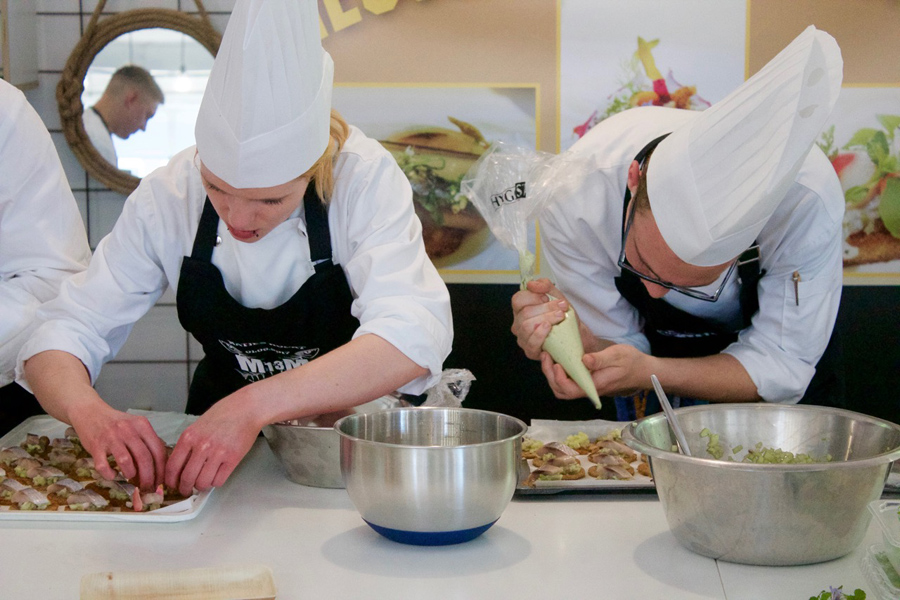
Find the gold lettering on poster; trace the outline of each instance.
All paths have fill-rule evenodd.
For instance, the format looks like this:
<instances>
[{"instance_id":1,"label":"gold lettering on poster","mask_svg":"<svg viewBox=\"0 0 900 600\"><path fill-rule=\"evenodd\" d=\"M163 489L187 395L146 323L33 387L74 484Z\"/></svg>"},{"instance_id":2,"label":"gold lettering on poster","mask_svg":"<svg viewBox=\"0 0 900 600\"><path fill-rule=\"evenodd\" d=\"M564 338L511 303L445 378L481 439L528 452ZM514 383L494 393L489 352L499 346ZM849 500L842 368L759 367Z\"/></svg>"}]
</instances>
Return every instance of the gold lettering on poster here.
<instances>
[{"instance_id":1,"label":"gold lettering on poster","mask_svg":"<svg viewBox=\"0 0 900 600\"><path fill-rule=\"evenodd\" d=\"M361 3L363 8L369 13L376 15L382 15L395 9L400 0L320 0L327 13L331 31L337 32L356 24L360 23L363 19L359 6L344 8L344 4L354 1L358 4ZM324 40L329 34L325 22L320 16L320 37ZM420 3L423 0L415 0Z\"/></svg>"},{"instance_id":2,"label":"gold lettering on poster","mask_svg":"<svg viewBox=\"0 0 900 600\"><path fill-rule=\"evenodd\" d=\"M391 11L396 7L398 0L362 0L364 8L375 15L379 15Z\"/></svg>"},{"instance_id":3,"label":"gold lettering on poster","mask_svg":"<svg viewBox=\"0 0 900 600\"><path fill-rule=\"evenodd\" d=\"M333 31L337 32L350 26L360 22L362 19L359 8L355 7L345 11L341 4L341 0L322 0L324 6L327 12Z\"/></svg>"}]
</instances>

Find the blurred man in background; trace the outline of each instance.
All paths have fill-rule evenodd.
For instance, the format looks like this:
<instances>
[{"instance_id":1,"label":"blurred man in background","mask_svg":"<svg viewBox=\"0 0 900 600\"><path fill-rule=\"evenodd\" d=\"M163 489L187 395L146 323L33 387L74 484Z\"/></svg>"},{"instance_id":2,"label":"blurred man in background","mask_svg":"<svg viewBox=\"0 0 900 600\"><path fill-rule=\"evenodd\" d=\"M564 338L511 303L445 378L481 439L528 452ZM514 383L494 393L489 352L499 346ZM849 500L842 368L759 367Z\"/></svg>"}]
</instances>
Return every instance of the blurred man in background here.
<instances>
[{"instance_id":1,"label":"blurred man in background","mask_svg":"<svg viewBox=\"0 0 900 600\"><path fill-rule=\"evenodd\" d=\"M139 130L144 131L149 120L154 116L159 105L164 103L164 94L150 73L144 68L134 65L127 65L119 69L114 73L100 99L91 107L85 110L83 116L84 126L90 140L99 153L113 166L117 166L117 156L111 135L125 139Z\"/></svg>"}]
</instances>

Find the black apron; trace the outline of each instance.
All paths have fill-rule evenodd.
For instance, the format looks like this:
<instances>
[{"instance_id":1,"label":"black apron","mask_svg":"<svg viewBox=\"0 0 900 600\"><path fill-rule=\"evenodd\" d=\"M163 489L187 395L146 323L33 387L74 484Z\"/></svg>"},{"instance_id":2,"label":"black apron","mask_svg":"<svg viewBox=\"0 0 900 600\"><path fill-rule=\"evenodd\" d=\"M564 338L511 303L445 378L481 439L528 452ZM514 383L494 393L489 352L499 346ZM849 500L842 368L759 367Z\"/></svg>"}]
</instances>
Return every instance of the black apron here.
<instances>
[{"instance_id":1,"label":"black apron","mask_svg":"<svg viewBox=\"0 0 900 600\"><path fill-rule=\"evenodd\" d=\"M45 412L34 396L16 383L12 382L0 388L0 438L29 417L45 414Z\"/></svg>"},{"instance_id":2,"label":"black apron","mask_svg":"<svg viewBox=\"0 0 900 600\"><path fill-rule=\"evenodd\" d=\"M350 311L353 299L347 280L340 266L333 263L327 211L317 196L313 185L309 185L303 200L311 259L316 271L288 301L272 309L248 308L241 305L227 291L220 271L210 262L216 242L219 218L210 202L206 199L190 257L183 257L177 294L178 315L182 326L202 344L205 355L196 369L190 387L186 413L200 415L217 401L248 384L299 366L350 341L359 324Z\"/></svg>"},{"instance_id":3,"label":"black apron","mask_svg":"<svg viewBox=\"0 0 900 600\"><path fill-rule=\"evenodd\" d=\"M737 270L741 316L740 329L731 330L710 320L695 316L673 306L661 298L653 298L637 275L625 270L615 280L615 285L622 296L637 309L644 321L643 332L650 344L652 355L658 357L691 358L718 354L737 339L739 331L749 327L753 316L758 312L758 282L765 273L760 267L758 247L755 243L739 257ZM845 403L842 355L840 337L835 328L824 353L816 367L815 374L800 403L843 407ZM638 162L666 136L654 140L637 155ZM630 197L630 191L626 190L623 209L623 237Z\"/></svg>"}]
</instances>

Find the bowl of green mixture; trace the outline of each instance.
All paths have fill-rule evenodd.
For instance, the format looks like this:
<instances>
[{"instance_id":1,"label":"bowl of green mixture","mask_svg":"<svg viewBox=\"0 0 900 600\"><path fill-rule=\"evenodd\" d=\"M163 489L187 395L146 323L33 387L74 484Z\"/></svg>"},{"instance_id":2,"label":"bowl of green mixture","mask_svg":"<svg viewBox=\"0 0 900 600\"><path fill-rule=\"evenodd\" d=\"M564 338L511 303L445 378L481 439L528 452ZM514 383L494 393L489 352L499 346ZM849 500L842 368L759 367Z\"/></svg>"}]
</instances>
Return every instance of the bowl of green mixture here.
<instances>
[{"instance_id":1,"label":"bowl of green mixture","mask_svg":"<svg viewBox=\"0 0 900 600\"><path fill-rule=\"evenodd\" d=\"M867 505L880 497L892 462L900 457L900 425L847 410L808 405L746 404L729 403L679 408L675 413L688 441L691 457L676 452L675 439L664 414L653 415L629 424L622 432L624 442L649 458L652 475L672 533L681 544L694 552L728 562L764 565L792 565L816 563L838 558L854 550L864 537L872 516Z\"/></svg>"}]
</instances>

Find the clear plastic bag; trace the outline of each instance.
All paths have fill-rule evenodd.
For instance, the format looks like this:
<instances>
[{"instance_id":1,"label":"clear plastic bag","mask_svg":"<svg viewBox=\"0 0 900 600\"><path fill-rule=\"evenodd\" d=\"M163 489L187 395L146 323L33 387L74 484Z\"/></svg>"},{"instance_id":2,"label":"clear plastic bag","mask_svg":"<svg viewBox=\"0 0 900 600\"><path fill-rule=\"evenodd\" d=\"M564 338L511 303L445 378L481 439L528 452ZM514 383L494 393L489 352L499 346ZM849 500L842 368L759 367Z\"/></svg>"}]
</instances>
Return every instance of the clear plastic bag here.
<instances>
[{"instance_id":1,"label":"clear plastic bag","mask_svg":"<svg viewBox=\"0 0 900 600\"><path fill-rule=\"evenodd\" d=\"M528 247L528 231L532 222L536 221L541 211L551 200L555 192L569 182L583 177L589 167L586 159L569 152L557 155L503 142L494 142L470 169L461 183L461 192L473 203L489 226L494 236L506 247L518 251L522 287L534 277L535 257Z\"/></svg>"},{"instance_id":2,"label":"clear plastic bag","mask_svg":"<svg viewBox=\"0 0 900 600\"><path fill-rule=\"evenodd\" d=\"M460 407L468 393L472 382L476 379L471 372L465 369L448 369L443 371L439 382L427 390L425 402L421 406L454 407Z\"/></svg>"}]
</instances>

